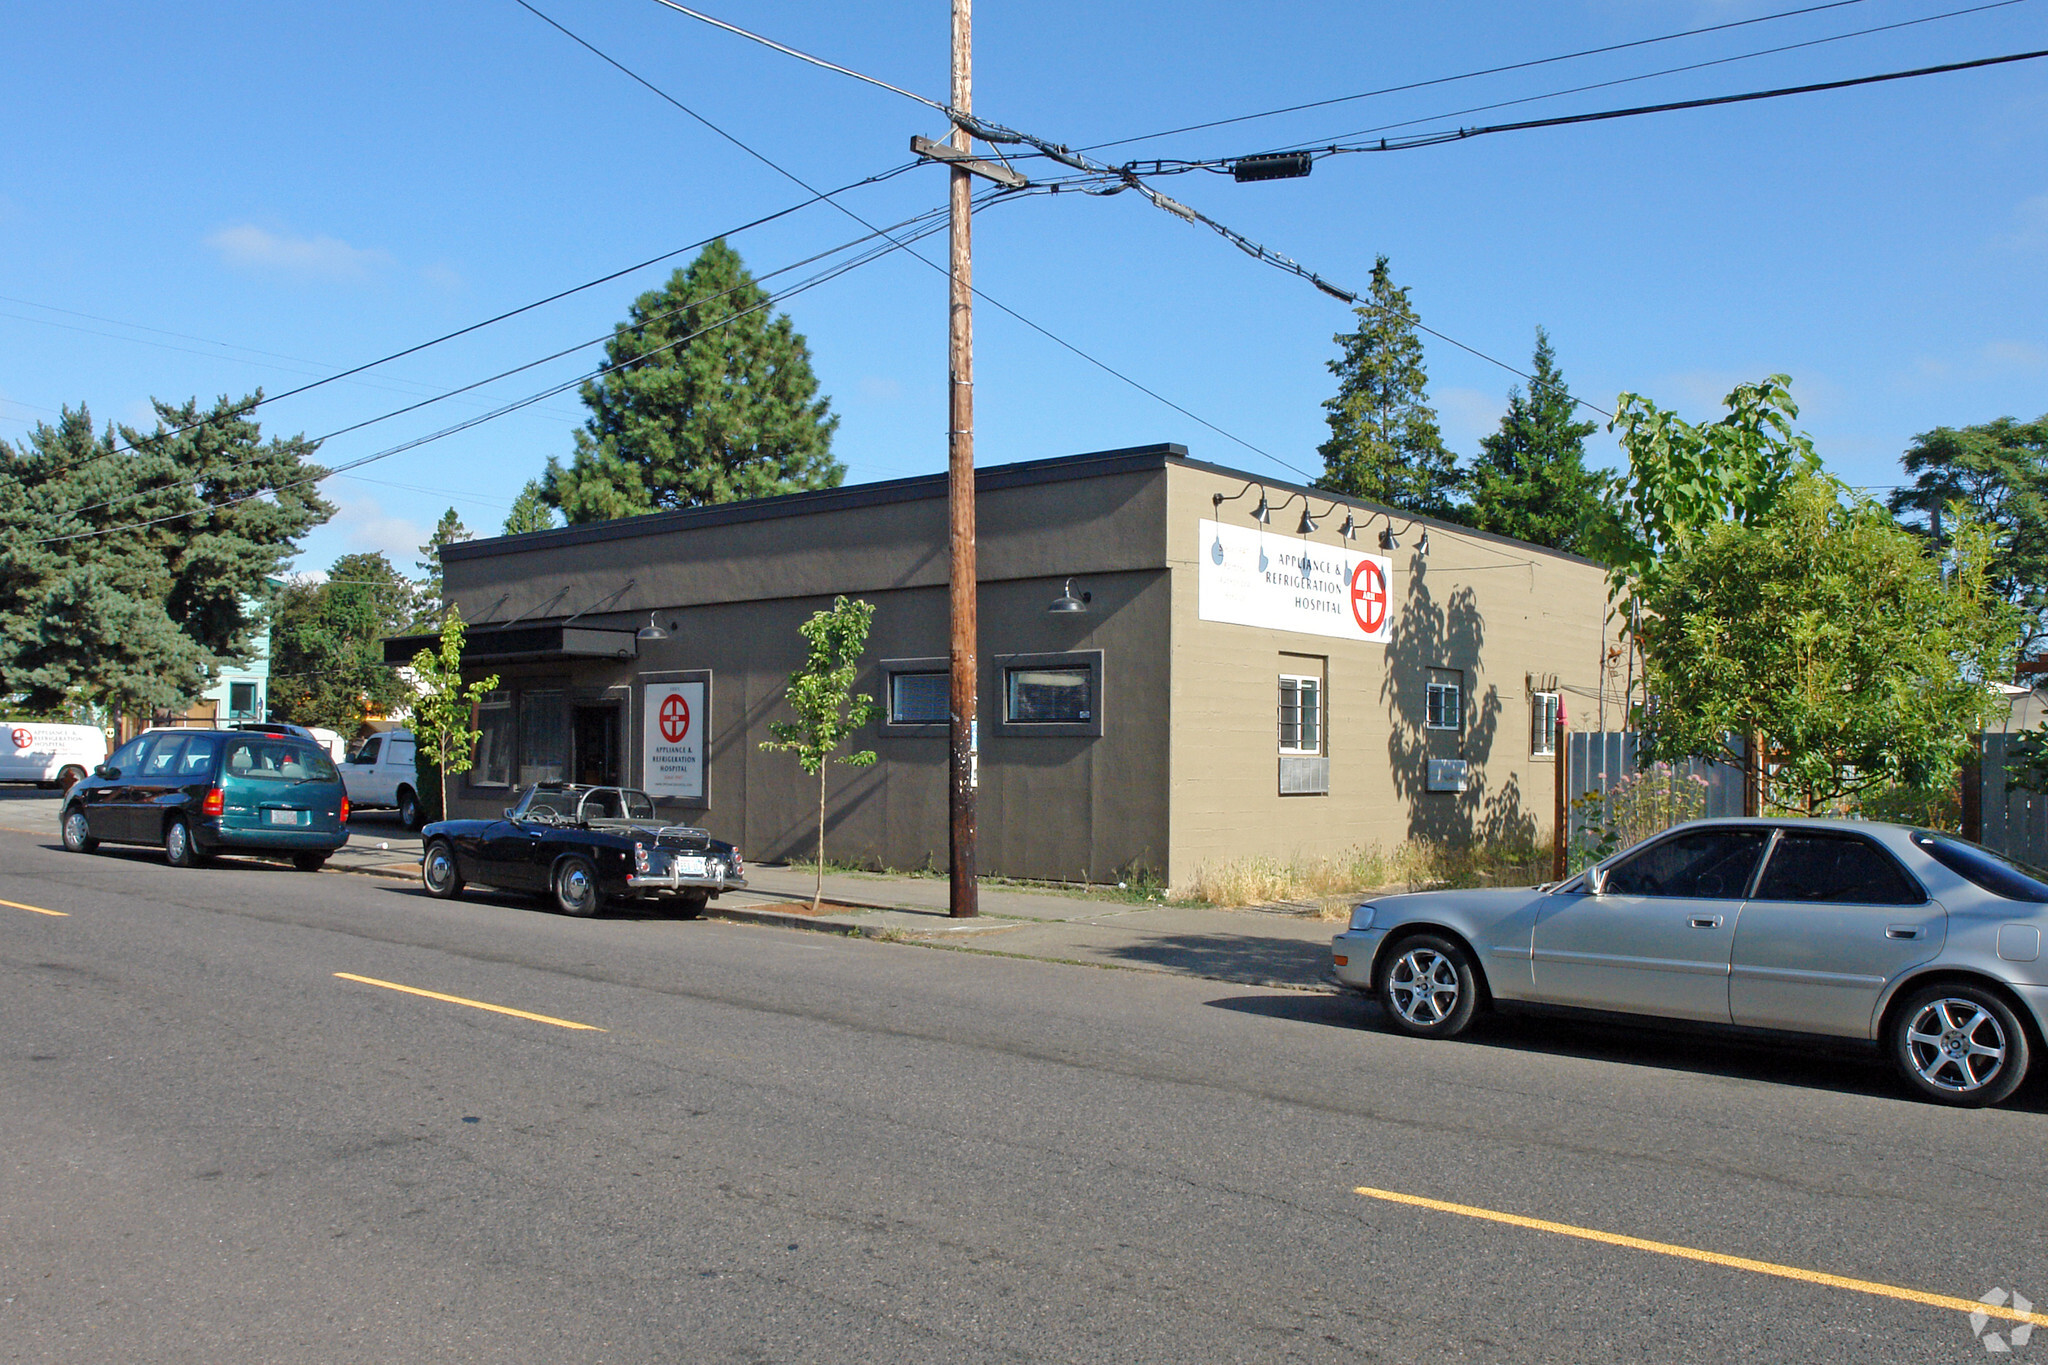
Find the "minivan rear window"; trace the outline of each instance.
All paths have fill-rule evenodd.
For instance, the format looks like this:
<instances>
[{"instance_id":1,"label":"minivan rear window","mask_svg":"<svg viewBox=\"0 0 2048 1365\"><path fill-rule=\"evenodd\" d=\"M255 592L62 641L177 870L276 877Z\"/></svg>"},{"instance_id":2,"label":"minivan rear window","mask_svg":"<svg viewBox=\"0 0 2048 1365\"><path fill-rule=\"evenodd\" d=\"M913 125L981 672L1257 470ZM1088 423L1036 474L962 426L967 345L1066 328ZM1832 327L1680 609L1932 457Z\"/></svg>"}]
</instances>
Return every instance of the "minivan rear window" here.
<instances>
[{"instance_id":1,"label":"minivan rear window","mask_svg":"<svg viewBox=\"0 0 2048 1365\"><path fill-rule=\"evenodd\" d=\"M338 773L328 755L317 746L296 739L252 734L230 740L226 746L222 772L224 777L285 782L338 780Z\"/></svg>"},{"instance_id":2,"label":"minivan rear window","mask_svg":"<svg viewBox=\"0 0 2048 1365\"><path fill-rule=\"evenodd\" d=\"M1940 864L1983 889L2008 900L2048 904L2048 873L2005 858L1975 844L1930 831L1913 831L1912 842Z\"/></svg>"}]
</instances>

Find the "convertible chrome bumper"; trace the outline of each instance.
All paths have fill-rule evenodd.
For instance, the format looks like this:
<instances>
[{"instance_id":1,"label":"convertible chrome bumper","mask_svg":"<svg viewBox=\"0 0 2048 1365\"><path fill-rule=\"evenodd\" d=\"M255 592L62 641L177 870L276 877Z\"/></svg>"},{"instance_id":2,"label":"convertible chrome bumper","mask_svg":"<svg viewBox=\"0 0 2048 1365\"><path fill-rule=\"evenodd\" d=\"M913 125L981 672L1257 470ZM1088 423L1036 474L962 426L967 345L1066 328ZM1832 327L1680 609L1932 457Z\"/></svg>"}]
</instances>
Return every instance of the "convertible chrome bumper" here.
<instances>
[{"instance_id":1,"label":"convertible chrome bumper","mask_svg":"<svg viewBox=\"0 0 2048 1365\"><path fill-rule=\"evenodd\" d=\"M673 868L665 872L634 873L627 878L628 887L636 891L663 891L702 890L715 894L731 889L744 889L748 885L744 877L699 875L680 875Z\"/></svg>"}]
</instances>

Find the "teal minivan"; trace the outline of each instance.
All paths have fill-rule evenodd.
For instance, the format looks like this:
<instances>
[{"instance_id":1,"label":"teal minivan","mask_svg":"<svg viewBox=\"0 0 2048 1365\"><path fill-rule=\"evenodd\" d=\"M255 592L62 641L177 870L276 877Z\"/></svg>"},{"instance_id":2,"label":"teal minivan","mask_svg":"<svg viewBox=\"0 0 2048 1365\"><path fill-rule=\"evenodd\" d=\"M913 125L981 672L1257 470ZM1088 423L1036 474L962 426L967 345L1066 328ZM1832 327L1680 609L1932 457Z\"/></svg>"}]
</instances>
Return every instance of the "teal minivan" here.
<instances>
[{"instance_id":1,"label":"teal minivan","mask_svg":"<svg viewBox=\"0 0 2048 1365\"><path fill-rule=\"evenodd\" d=\"M316 871L347 841L348 800L337 768L319 744L298 737L257 732L165 729L147 731L123 745L68 793L59 817L63 845L72 852L91 853L101 842L161 845L171 866L194 867L225 851L289 858L299 870Z\"/></svg>"}]
</instances>

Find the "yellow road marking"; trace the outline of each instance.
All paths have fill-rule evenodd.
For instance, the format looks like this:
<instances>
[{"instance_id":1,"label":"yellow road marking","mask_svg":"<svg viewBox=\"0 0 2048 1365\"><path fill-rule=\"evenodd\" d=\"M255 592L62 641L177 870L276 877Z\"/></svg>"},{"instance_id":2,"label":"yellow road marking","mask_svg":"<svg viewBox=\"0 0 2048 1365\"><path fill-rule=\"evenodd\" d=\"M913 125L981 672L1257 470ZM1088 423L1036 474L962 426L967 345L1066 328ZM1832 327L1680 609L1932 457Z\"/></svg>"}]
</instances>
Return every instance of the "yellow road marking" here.
<instances>
[{"instance_id":1,"label":"yellow road marking","mask_svg":"<svg viewBox=\"0 0 2048 1365\"><path fill-rule=\"evenodd\" d=\"M1990 1318L2048 1326L2048 1314L2022 1311L1971 1299L1940 1294L1645 1239L1435 1199L1367 1187L1357 1187L1356 1195L1611 1245L1903 1301L1965 1313L1982 1313Z\"/></svg>"},{"instance_id":2,"label":"yellow road marking","mask_svg":"<svg viewBox=\"0 0 2048 1365\"><path fill-rule=\"evenodd\" d=\"M10 901L0 900L0 905L53 917L68 917L69 912L58 911Z\"/></svg>"},{"instance_id":3,"label":"yellow road marking","mask_svg":"<svg viewBox=\"0 0 2048 1365\"><path fill-rule=\"evenodd\" d=\"M440 1001L457 1004L574 1030L606 1032L604 1028L471 999L337 971L336 978L370 985Z\"/></svg>"}]
</instances>

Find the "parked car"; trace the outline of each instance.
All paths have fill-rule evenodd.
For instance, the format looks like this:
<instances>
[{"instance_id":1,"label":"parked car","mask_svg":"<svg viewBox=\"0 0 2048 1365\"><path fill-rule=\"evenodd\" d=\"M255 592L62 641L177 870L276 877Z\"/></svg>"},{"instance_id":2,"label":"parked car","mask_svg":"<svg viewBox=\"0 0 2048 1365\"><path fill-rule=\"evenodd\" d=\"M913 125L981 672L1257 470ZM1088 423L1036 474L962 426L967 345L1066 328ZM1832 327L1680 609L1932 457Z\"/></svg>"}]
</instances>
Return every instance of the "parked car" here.
<instances>
[{"instance_id":1,"label":"parked car","mask_svg":"<svg viewBox=\"0 0 2048 1365\"><path fill-rule=\"evenodd\" d=\"M666 824L657 816L651 798L637 789L544 783L527 787L500 820L441 820L425 827L422 874L427 893L442 898L457 896L468 883L546 894L565 915L596 916L610 899L674 898L682 918L695 918L723 891L746 886L739 850L698 828Z\"/></svg>"},{"instance_id":2,"label":"parked car","mask_svg":"<svg viewBox=\"0 0 2048 1365\"><path fill-rule=\"evenodd\" d=\"M347 798L339 774L321 746L296 736L234 730L165 729L147 731L124 745L69 791L60 812L60 831L67 850L90 854L101 842L161 845L171 866L191 867L229 850L289 859L301 870L316 871L347 841Z\"/></svg>"},{"instance_id":3,"label":"parked car","mask_svg":"<svg viewBox=\"0 0 2048 1365\"><path fill-rule=\"evenodd\" d=\"M0 782L33 782L45 787L56 787L66 792L107 758L107 735L95 726L59 724L25 720L0 720Z\"/></svg>"},{"instance_id":4,"label":"parked car","mask_svg":"<svg viewBox=\"0 0 2048 1365\"><path fill-rule=\"evenodd\" d=\"M311 740L327 752L331 760L338 763L345 757L346 747L341 735L334 730L318 727L307 727L293 723L270 721L236 722L231 728L239 730L283 735L287 734Z\"/></svg>"},{"instance_id":5,"label":"parked car","mask_svg":"<svg viewBox=\"0 0 2048 1365\"><path fill-rule=\"evenodd\" d=\"M375 807L396 809L403 824L410 829L417 829L421 822L422 807L418 796L414 735L408 730L395 730L369 736L340 766L354 810Z\"/></svg>"},{"instance_id":6,"label":"parked car","mask_svg":"<svg viewBox=\"0 0 2048 1365\"><path fill-rule=\"evenodd\" d=\"M1830 820L1747 820L1692 821L1645 841L1560 884L1535 889L1444 891L1375 898L1358 905L1332 945L1336 975L1348 986L1377 995L1393 1028L1421 1037L1454 1037L1491 1001L1524 1001L1874 1041L1888 1053L1911 1088L1929 1099L1956 1105L1995 1105L2019 1088L2048 1023L2048 964L2042 957L2042 931L2048 928L2048 876L1948 834L1885 824Z\"/></svg>"}]
</instances>

